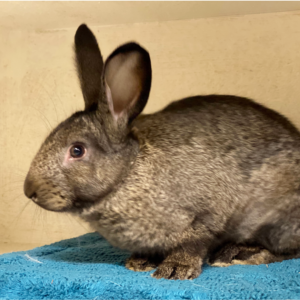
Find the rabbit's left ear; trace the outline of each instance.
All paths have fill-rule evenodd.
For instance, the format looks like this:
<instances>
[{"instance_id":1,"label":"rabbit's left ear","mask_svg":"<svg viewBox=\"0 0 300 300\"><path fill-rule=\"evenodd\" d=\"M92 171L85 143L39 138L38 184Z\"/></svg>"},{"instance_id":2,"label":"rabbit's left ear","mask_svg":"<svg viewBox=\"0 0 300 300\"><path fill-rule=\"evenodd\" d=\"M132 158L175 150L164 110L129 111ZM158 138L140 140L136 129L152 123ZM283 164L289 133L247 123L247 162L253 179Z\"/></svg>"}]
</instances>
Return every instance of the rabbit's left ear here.
<instances>
[{"instance_id":1,"label":"rabbit's left ear","mask_svg":"<svg viewBox=\"0 0 300 300\"><path fill-rule=\"evenodd\" d=\"M108 58L104 67L103 79L105 87L106 100L113 120L112 121L124 126L125 124L127 125L142 112L147 102L149 96L151 85L151 78L152 74L150 57L147 51L137 44L135 43L128 43L116 49Z\"/></svg>"},{"instance_id":2,"label":"rabbit's left ear","mask_svg":"<svg viewBox=\"0 0 300 300\"><path fill-rule=\"evenodd\" d=\"M85 111L93 110L97 109L100 102L102 98L102 83L103 61L100 50L98 46L97 41L95 37L89 28L85 24L81 24L77 30L75 36L75 49L77 66L78 76L80 80L81 88L83 95L85 103Z\"/></svg>"}]
</instances>

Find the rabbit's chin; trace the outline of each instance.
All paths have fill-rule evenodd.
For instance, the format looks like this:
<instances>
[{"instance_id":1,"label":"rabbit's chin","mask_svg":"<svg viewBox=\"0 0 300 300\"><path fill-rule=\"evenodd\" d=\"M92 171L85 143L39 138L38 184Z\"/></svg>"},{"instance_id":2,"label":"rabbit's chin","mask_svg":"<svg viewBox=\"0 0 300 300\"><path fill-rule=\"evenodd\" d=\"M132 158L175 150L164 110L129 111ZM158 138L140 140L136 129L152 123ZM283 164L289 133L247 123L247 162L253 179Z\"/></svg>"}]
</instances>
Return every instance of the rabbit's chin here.
<instances>
[{"instance_id":1,"label":"rabbit's chin","mask_svg":"<svg viewBox=\"0 0 300 300\"><path fill-rule=\"evenodd\" d=\"M57 212L71 213L72 214L79 215L81 214L83 210L90 209L94 204L95 206L95 201L82 201L82 199L68 200L64 199L63 202L61 199L55 198L43 199L36 197L31 199L33 200L32 201L40 207L48 211Z\"/></svg>"},{"instance_id":2,"label":"rabbit's chin","mask_svg":"<svg viewBox=\"0 0 300 300\"><path fill-rule=\"evenodd\" d=\"M32 200L32 201L40 207L46 210L56 212L67 212L73 209L73 206L72 201L66 200L67 199L62 200L62 199L56 197L46 198L33 197Z\"/></svg>"}]
</instances>

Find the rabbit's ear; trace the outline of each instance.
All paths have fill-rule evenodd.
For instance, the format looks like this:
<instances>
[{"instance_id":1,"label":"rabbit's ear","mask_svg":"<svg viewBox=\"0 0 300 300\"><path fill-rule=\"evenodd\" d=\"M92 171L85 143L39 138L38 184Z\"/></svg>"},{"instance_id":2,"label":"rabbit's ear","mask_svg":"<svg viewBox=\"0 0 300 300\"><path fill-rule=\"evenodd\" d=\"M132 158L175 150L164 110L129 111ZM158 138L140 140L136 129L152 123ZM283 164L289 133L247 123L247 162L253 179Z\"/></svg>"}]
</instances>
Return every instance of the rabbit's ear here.
<instances>
[{"instance_id":1,"label":"rabbit's ear","mask_svg":"<svg viewBox=\"0 0 300 300\"><path fill-rule=\"evenodd\" d=\"M78 74L85 103L85 110L92 110L97 109L98 105L101 100L102 94L101 90L102 86L102 81L103 61L100 50L98 46L97 41L95 37L89 28L85 24L81 24L77 30L75 36L75 48L77 67Z\"/></svg>"},{"instance_id":2,"label":"rabbit's ear","mask_svg":"<svg viewBox=\"0 0 300 300\"><path fill-rule=\"evenodd\" d=\"M115 122L119 124L125 126L141 113L147 102L149 96L151 85L151 63L149 53L136 43L128 43L116 49L108 58L104 67L104 79L106 98L111 113Z\"/></svg>"}]
</instances>

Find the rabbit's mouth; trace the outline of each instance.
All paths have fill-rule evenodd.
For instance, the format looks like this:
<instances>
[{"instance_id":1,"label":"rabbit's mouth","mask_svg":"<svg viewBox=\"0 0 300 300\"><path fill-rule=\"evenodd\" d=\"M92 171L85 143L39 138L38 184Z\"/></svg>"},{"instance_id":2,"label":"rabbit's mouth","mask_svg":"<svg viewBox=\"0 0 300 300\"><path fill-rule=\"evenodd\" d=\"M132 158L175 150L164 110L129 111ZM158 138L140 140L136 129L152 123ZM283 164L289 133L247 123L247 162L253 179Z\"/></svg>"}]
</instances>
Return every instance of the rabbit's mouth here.
<instances>
[{"instance_id":1,"label":"rabbit's mouth","mask_svg":"<svg viewBox=\"0 0 300 300\"><path fill-rule=\"evenodd\" d=\"M72 205L72 201L67 198L66 195L62 194L58 187L57 187L52 184L45 182L41 180L34 180L32 176L28 175L26 179L24 185L24 192L26 196L30 199L36 204L44 209L51 211L60 212L64 212L70 209Z\"/></svg>"}]
</instances>

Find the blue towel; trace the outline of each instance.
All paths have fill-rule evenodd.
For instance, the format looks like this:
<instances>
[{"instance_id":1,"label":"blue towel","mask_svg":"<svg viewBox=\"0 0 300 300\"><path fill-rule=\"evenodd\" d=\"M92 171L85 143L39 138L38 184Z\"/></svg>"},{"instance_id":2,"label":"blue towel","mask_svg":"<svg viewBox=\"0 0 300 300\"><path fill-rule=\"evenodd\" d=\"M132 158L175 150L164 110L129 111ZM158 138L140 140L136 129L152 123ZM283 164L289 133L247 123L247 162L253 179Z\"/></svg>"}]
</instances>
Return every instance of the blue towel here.
<instances>
[{"instance_id":1,"label":"blue towel","mask_svg":"<svg viewBox=\"0 0 300 300\"><path fill-rule=\"evenodd\" d=\"M135 299L300 299L300 259L258 266L234 266L223 268L204 266L203 271L199 278L189 281L173 281L162 279L158 280L151 277L151 272L140 273L128 270L123 266L129 253L112 247L101 237L96 233L90 233L77 238L62 241L28 251L0 255L0 299Z\"/></svg>"}]
</instances>

